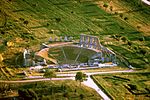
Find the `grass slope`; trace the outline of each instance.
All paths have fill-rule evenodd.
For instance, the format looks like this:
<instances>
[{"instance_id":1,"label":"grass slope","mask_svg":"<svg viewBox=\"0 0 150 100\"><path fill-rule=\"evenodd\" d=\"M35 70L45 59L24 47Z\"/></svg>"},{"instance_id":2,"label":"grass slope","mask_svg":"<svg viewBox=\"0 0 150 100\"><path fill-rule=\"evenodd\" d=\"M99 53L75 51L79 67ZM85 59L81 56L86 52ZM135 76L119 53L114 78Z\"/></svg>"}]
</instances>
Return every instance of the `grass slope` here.
<instances>
[{"instance_id":1,"label":"grass slope","mask_svg":"<svg viewBox=\"0 0 150 100\"><path fill-rule=\"evenodd\" d=\"M4 84L10 86L10 88L11 88L13 92L18 91L20 89L26 89L24 90L32 89L37 95L40 100L77 100L81 99L86 100L88 99L93 100L98 100L103 99L98 95L100 94L97 94L95 90L92 89L81 84L81 85L80 87L80 83L75 81L70 80L67 80L63 81L52 81L42 82L28 83L24 83L14 84L16 85L12 84Z\"/></svg>"},{"instance_id":2,"label":"grass slope","mask_svg":"<svg viewBox=\"0 0 150 100\"><path fill-rule=\"evenodd\" d=\"M90 57L96 53L95 51L94 53L94 51L83 48L76 47L72 46L63 46L65 47L50 48L49 51L49 57L55 58L60 64L69 64L82 63L86 63Z\"/></svg>"},{"instance_id":3,"label":"grass slope","mask_svg":"<svg viewBox=\"0 0 150 100\"><path fill-rule=\"evenodd\" d=\"M17 54L22 52L25 47L29 47L36 51L38 48L40 43L47 41L50 36L54 37L57 36L62 36L67 35L74 36L74 38L79 38L80 33L95 35L100 37L101 43L105 45L105 42L112 42L113 46L107 45L107 46L111 48L115 49L115 46L122 46L127 49L133 48L127 45L128 42L123 44L120 40L122 37L126 37L128 41L135 45L136 45L137 49L135 53L139 53L142 57L143 54L138 50L146 50L146 52L142 58L136 58L141 62L145 63L139 63L135 66L134 65L136 61L131 61L135 59L134 56L130 61L128 56L125 56L130 62L134 67L144 67L148 67L150 58L145 55L148 55L150 50L149 43L149 37L147 37L147 33L141 32L132 24L129 23L130 19L127 20L121 19L117 13L107 13L96 4L97 0L58 0L19 0L1 0L0 3L1 16L0 17L1 23L0 32L1 30L0 39L0 52L5 56L4 60L4 64L10 66L16 66L13 59L17 57ZM149 21L146 20L145 16L148 16L149 13L145 13L146 10L144 10L144 18L139 12L138 15L135 12L135 16L141 16L140 19L145 19L144 23L149 24ZM123 53L120 49L117 49L120 54L123 55L129 53L125 49ZM127 1L123 6L128 5L129 7L133 6L133 2L129 6ZM138 41L142 39L144 38L144 41ZM134 52L134 50L131 51Z\"/></svg>"}]
</instances>

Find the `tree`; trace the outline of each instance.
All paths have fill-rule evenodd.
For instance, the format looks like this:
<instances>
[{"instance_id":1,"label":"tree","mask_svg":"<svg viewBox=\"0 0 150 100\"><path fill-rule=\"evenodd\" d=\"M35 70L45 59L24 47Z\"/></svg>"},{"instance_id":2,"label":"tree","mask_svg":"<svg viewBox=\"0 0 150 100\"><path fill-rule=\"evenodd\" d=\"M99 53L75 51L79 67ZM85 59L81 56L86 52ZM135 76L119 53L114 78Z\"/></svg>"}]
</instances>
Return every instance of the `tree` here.
<instances>
[{"instance_id":1,"label":"tree","mask_svg":"<svg viewBox=\"0 0 150 100\"><path fill-rule=\"evenodd\" d=\"M26 100L26 99L31 100L38 100L38 97L34 90L30 89L19 89L18 92L19 96L22 98Z\"/></svg>"},{"instance_id":2,"label":"tree","mask_svg":"<svg viewBox=\"0 0 150 100\"><path fill-rule=\"evenodd\" d=\"M27 20L23 22L26 26L27 26L29 22Z\"/></svg>"},{"instance_id":3,"label":"tree","mask_svg":"<svg viewBox=\"0 0 150 100\"><path fill-rule=\"evenodd\" d=\"M113 11L113 7L111 5L110 7L110 11Z\"/></svg>"},{"instance_id":4,"label":"tree","mask_svg":"<svg viewBox=\"0 0 150 100\"><path fill-rule=\"evenodd\" d=\"M10 90L10 85L5 83L0 83L0 94L3 94Z\"/></svg>"},{"instance_id":5,"label":"tree","mask_svg":"<svg viewBox=\"0 0 150 100\"><path fill-rule=\"evenodd\" d=\"M106 3L104 3L103 7L105 7L105 11L108 7L108 4Z\"/></svg>"},{"instance_id":6,"label":"tree","mask_svg":"<svg viewBox=\"0 0 150 100\"><path fill-rule=\"evenodd\" d=\"M22 99L26 99L30 98L30 96L27 90L25 89L19 89L18 91L19 97L24 98Z\"/></svg>"},{"instance_id":7,"label":"tree","mask_svg":"<svg viewBox=\"0 0 150 100\"><path fill-rule=\"evenodd\" d=\"M58 24L61 20L61 18L55 18L56 22L58 22Z\"/></svg>"},{"instance_id":8,"label":"tree","mask_svg":"<svg viewBox=\"0 0 150 100\"><path fill-rule=\"evenodd\" d=\"M64 92L63 94L63 98L64 97L68 98L69 96L68 92Z\"/></svg>"},{"instance_id":9,"label":"tree","mask_svg":"<svg viewBox=\"0 0 150 100\"><path fill-rule=\"evenodd\" d=\"M84 79L85 81L86 76L87 75L81 72L77 72L75 78L76 81L80 81L80 86L81 84L81 83Z\"/></svg>"},{"instance_id":10,"label":"tree","mask_svg":"<svg viewBox=\"0 0 150 100\"><path fill-rule=\"evenodd\" d=\"M82 100L84 98L84 94L80 94L80 99Z\"/></svg>"},{"instance_id":11,"label":"tree","mask_svg":"<svg viewBox=\"0 0 150 100\"><path fill-rule=\"evenodd\" d=\"M56 77L56 75L54 71L47 70L44 74L45 79L46 78L49 78Z\"/></svg>"},{"instance_id":12,"label":"tree","mask_svg":"<svg viewBox=\"0 0 150 100\"><path fill-rule=\"evenodd\" d=\"M141 49L140 52L140 53L144 55L148 52L144 49Z\"/></svg>"},{"instance_id":13,"label":"tree","mask_svg":"<svg viewBox=\"0 0 150 100\"><path fill-rule=\"evenodd\" d=\"M120 13L119 15L122 19L123 17L123 13Z\"/></svg>"},{"instance_id":14,"label":"tree","mask_svg":"<svg viewBox=\"0 0 150 100\"><path fill-rule=\"evenodd\" d=\"M128 20L128 17L125 17L124 20Z\"/></svg>"},{"instance_id":15,"label":"tree","mask_svg":"<svg viewBox=\"0 0 150 100\"><path fill-rule=\"evenodd\" d=\"M133 42L129 41L126 43L130 46L133 44L131 43Z\"/></svg>"},{"instance_id":16,"label":"tree","mask_svg":"<svg viewBox=\"0 0 150 100\"><path fill-rule=\"evenodd\" d=\"M123 36L121 39L124 43L125 42L127 41L127 38Z\"/></svg>"},{"instance_id":17,"label":"tree","mask_svg":"<svg viewBox=\"0 0 150 100\"><path fill-rule=\"evenodd\" d=\"M137 86L132 84L128 84L128 86L129 86L131 90L137 90Z\"/></svg>"},{"instance_id":18,"label":"tree","mask_svg":"<svg viewBox=\"0 0 150 100\"><path fill-rule=\"evenodd\" d=\"M30 89L28 89L28 93L29 93L32 99L33 100L38 100L38 97L34 90Z\"/></svg>"}]
</instances>

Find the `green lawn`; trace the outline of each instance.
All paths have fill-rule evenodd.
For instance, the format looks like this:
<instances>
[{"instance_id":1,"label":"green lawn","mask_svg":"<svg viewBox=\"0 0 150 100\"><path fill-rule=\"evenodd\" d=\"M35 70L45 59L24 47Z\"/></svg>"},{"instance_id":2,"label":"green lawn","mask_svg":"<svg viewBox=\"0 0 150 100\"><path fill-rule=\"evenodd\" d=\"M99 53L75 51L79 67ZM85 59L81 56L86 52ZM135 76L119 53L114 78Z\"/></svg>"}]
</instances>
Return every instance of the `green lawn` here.
<instances>
[{"instance_id":1,"label":"green lawn","mask_svg":"<svg viewBox=\"0 0 150 100\"><path fill-rule=\"evenodd\" d=\"M131 100L135 99L138 100L148 100L150 95L149 96L150 83L149 85L150 81L149 80L150 76L149 72L143 72L139 73L129 73L115 74L99 75L94 75L93 77L97 84L103 88L113 99L118 100L122 100L126 99Z\"/></svg>"},{"instance_id":2,"label":"green lawn","mask_svg":"<svg viewBox=\"0 0 150 100\"><path fill-rule=\"evenodd\" d=\"M57 61L61 64L70 63L68 64L81 63L86 63L90 57L96 53L95 51L94 53L94 51L83 48L76 47L72 46L62 46L64 47L60 47L50 48L49 51L49 57L51 57L57 59Z\"/></svg>"},{"instance_id":3,"label":"green lawn","mask_svg":"<svg viewBox=\"0 0 150 100\"><path fill-rule=\"evenodd\" d=\"M99 37L101 43L108 42L116 43L120 45L120 41L116 40L112 40L114 35L120 35L120 37L127 37L128 41L135 42L136 45L141 48L147 48L147 56L149 53L149 38L147 35L136 28L136 23L133 25L129 23L133 22L132 19L139 19L146 25L149 25L149 17L147 17L149 14L147 10L141 11L138 13L134 12L131 19L129 15L125 13L123 17L129 17L128 20L121 19L117 13L107 13L96 4L94 3L98 0L62 0L34 0L15 0L17 1L11 0L12 1L1 0L1 11L5 13L7 18L6 25L0 28L1 33L0 38L2 41L0 45L0 51L5 57L4 64L10 66L12 65L15 66L14 61L9 61L16 57L18 52L22 52L24 48L29 47L36 51L39 47L40 43L48 41L49 37L52 36L52 37L69 35L74 37L74 39L79 39L79 36L81 33L94 35ZM128 2L126 0L121 1L123 7L129 9L134 10L133 6L134 2L130 1L130 3L127 7ZM146 57L143 64L143 59L138 58L142 63L136 65L145 64L142 67L148 66L149 62L148 63L149 58ZM14 46L8 47L7 42L14 42ZM121 53L122 55L128 53L125 49L123 53L119 50L115 52ZM146 38L145 39L144 43L138 40L142 37ZM0 19L2 20L5 18L0 15ZM133 58L130 60L136 59L133 53ZM107 40L108 36L111 40ZM127 45L122 45L126 47L127 49ZM139 5L136 4L135 8ZM136 64L131 62L132 65ZM111 0L105 0L108 2ZM125 55L126 58L129 55ZM114 47L111 48L115 50ZM135 16L139 16L138 18ZM141 45L142 43L142 47L140 47ZM112 47L108 45L108 47Z\"/></svg>"}]
</instances>

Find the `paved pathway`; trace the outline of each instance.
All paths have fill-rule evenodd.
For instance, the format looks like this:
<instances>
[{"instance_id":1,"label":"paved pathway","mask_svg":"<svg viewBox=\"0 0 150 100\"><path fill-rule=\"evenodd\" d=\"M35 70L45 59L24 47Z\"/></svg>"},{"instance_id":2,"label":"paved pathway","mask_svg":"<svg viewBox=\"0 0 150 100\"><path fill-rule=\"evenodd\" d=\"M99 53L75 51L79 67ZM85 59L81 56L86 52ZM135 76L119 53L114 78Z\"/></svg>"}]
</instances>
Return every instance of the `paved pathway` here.
<instances>
[{"instance_id":1,"label":"paved pathway","mask_svg":"<svg viewBox=\"0 0 150 100\"><path fill-rule=\"evenodd\" d=\"M86 73L84 74L88 75L88 79L86 81L82 82L83 84L87 86L92 88L97 91L98 94L105 100L112 100L97 86L97 85L90 77L90 75L103 74L117 73L124 73L133 72L133 70L125 70L121 71L114 71L102 72L98 72ZM59 74L56 76L70 76L74 77L76 74Z\"/></svg>"},{"instance_id":2,"label":"paved pathway","mask_svg":"<svg viewBox=\"0 0 150 100\"><path fill-rule=\"evenodd\" d=\"M96 83L89 77L88 77L87 81L82 82L83 84L87 86L92 88L97 91L98 94L105 100L110 100L110 98L96 85L98 84L94 84Z\"/></svg>"},{"instance_id":3,"label":"paved pathway","mask_svg":"<svg viewBox=\"0 0 150 100\"><path fill-rule=\"evenodd\" d=\"M146 0L142 0L142 2L143 2L150 6L150 1Z\"/></svg>"},{"instance_id":4,"label":"paved pathway","mask_svg":"<svg viewBox=\"0 0 150 100\"><path fill-rule=\"evenodd\" d=\"M90 75L103 74L107 74L111 73L109 74L114 73L122 73L133 72L133 70L124 70L120 71L113 71L101 72L97 72L85 73L85 74L89 76ZM57 76L69 76L73 77L77 74L57 74Z\"/></svg>"}]
</instances>

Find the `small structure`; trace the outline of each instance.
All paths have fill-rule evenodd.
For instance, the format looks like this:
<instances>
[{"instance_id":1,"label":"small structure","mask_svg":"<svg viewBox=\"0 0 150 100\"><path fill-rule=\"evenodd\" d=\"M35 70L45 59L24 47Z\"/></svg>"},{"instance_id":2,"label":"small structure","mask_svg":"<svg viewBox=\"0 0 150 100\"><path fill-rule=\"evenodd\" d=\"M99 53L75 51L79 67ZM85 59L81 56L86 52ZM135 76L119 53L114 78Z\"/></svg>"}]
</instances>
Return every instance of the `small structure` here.
<instances>
[{"instance_id":1,"label":"small structure","mask_svg":"<svg viewBox=\"0 0 150 100\"><path fill-rule=\"evenodd\" d=\"M58 40L58 38L56 36L54 39L54 42L57 42Z\"/></svg>"},{"instance_id":2,"label":"small structure","mask_svg":"<svg viewBox=\"0 0 150 100\"><path fill-rule=\"evenodd\" d=\"M68 37L66 35L64 38L65 43L66 42L68 42Z\"/></svg>"},{"instance_id":3,"label":"small structure","mask_svg":"<svg viewBox=\"0 0 150 100\"><path fill-rule=\"evenodd\" d=\"M50 37L49 40L49 42L53 42L52 37Z\"/></svg>"},{"instance_id":4,"label":"small structure","mask_svg":"<svg viewBox=\"0 0 150 100\"><path fill-rule=\"evenodd\" d=\"M72 43L73 38L71 35L69 38L70 43L71 41Z\"/></svg>"},{"instance_id":5,"label":"small structure","mask_svg":"<svg viewBox=\"0 0 150 100\"><path fill-rule=\"evenodd\" d=\"M39 65L43 66L46 66L47 64L46 60L43 58L37 55L35 55L34 59L35 57L35 61L33 62L35 62L34 66L41 66Z\"/></svg>"},{"instance_id":6,"label":"small structure","mask_svg":"<svg viewBox=\"0 0 150 100\"><path fill-rule=\"evenodd\" d=\"M30 71L33 70L31 71L41 72L45 72L45 69L42 69L45 67L38 65L40 66L30 67Z\"/></svg>"},{"instance_id":7,"label":"small structure","mask_svg":"<svg viewBox=\"0 0 150 100\"><path fill-rule=\"evenodd\" d=\"M112 51L109 49L105 47L100 44L99 39L98 37L89 35L82 34L81 33L80 38L79 46L85 48L93 49L97 51L98 52L94 55L88 60L88 64L91 66L98 66L98 64L109 62L117 63L116 62L116 54Z\"/></svg>"},{"instance_id":8,"label":"small structure","mask_svg":"<svg viewBox=\"0 0 150 100\"><path fill-rule=\"evenodd\" d=\"M62 35L60 38L59 38L62 43L63 40Z\"/></svg>"},{"instance_id":9,"label":"small structure","mask_svg":"<svg viewBox=\"0 0 150 100\"><path fill-rule=\"evenodd\" d=\"M24 61L23 66L31 66L32 64L31 57L29 49L24 49L23 55Z\"/></svg>"},{"instance_id":10,"label":"small structure","mask_svg":"<svg viewBox=\"0 0 150 100\"><path fill-rule=\"evenodd\" d=\"M82 34L81 33L80 38L79 46L87 48L91 48L98 49L98 51L101 47L101 44L99 42L99 38L98 37L89 35Z\"/></svg>"}]
</instances>

